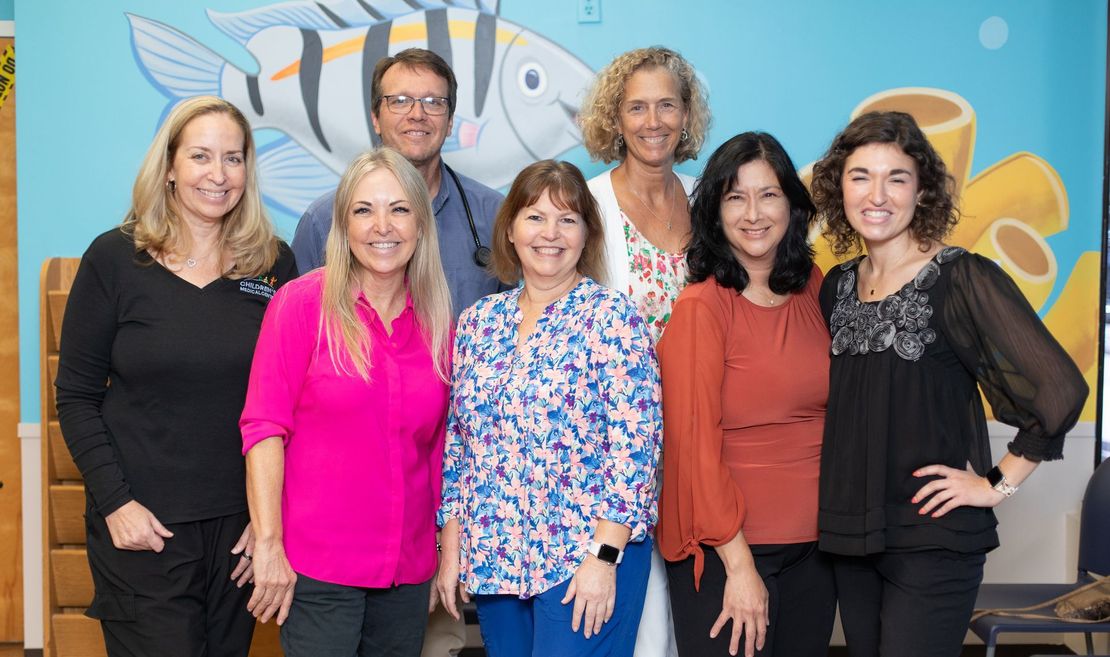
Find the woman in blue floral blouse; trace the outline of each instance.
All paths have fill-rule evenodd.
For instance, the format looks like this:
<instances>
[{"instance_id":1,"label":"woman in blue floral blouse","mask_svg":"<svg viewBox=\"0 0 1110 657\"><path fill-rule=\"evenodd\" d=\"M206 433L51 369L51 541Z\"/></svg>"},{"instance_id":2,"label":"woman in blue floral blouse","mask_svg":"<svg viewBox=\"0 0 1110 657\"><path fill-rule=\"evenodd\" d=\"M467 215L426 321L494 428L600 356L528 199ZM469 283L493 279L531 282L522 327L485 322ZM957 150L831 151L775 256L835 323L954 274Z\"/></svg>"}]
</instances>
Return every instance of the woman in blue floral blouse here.
<instances>
[{"instance_id":1,"label":"woman in blue floral blouse","mask_svg":"<svg viewBox=\"0 0 1110 657\"><path fill-rule=\"evenodd\" d=\"M455 592L461 581L464 600L474 594L486 651L492 657L528 655L632 655L650 565L651 535L656 519L655 479L661 436L660 390L657 363L648 329L627 296L604 286L604 238L598 209L579 170L565 162L541 161L526 168L517 177L495 220L492 269L503 282L523 281L522 287L485 297L461 315L456 336L441 510L442 554L437 585L449 611L456 615Z\"/></svg>"}]
</instances>

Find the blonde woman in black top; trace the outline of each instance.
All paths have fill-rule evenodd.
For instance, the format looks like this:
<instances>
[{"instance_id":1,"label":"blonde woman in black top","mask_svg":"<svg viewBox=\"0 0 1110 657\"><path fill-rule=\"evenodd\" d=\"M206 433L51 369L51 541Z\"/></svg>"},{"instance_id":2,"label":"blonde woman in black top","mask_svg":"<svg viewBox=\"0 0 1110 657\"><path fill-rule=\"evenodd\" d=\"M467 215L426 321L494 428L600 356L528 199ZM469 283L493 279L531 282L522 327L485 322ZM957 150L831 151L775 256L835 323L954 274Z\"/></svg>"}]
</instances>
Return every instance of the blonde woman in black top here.
<instances>
[{"instance_id":1,"label":"blonde woman in black top","mask_svg":"<svg viewBox=\"0 0 1110 657\"><path fill-rule=\"evenodd\" d=\"M108 655L247 655L255 621L247 611L252 549L238 421L243 406L254 345L265 309L275 290L296 275L293 253L277 239L260 203L250 126L237 108L218 97L204 96L183 100L168 115L152 142L133 188L132 206L122 225L96 238L78 268L63 323L56 401L63 435L86 484L87 545L96 596L86 614L101 621Z\"/></svg>"}]
</instances>

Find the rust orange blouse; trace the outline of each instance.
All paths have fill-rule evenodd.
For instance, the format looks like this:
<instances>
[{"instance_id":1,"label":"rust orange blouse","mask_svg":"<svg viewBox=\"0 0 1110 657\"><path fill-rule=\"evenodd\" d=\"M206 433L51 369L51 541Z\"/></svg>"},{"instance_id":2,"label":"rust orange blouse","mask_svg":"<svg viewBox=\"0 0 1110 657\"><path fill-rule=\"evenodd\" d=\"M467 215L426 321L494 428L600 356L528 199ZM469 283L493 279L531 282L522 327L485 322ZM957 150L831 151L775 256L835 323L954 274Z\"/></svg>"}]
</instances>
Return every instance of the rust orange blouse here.
<instances>
[{"instance_id":1,"label":"rust orange blouse","mask_svg":"<svg viewBox=\"0 0 1110 657\"><path fill-rule=\"evenodd\" d=\"M830 337L817 299L823 276L815 267L805 288L776 307L762 307L711 279L688 286L679 296L658 348L663 380L664 452L658 542L663 557L672 562L695 556L695 577L699 581L703 565L702 543L713 546L729 542L741 528L748 544L790 544L817 540L818 473L828 390Z\"/></svg>"}]
</instances>

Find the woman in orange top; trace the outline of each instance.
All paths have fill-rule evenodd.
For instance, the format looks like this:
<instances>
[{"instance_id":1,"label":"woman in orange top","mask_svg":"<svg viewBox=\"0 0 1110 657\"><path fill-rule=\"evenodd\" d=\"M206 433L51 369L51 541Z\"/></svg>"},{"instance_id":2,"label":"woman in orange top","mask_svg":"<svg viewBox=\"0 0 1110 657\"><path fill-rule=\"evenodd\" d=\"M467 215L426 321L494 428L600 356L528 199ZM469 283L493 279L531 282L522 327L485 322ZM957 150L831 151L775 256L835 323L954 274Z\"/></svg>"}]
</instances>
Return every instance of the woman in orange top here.
<instances>
[{"instance_id":1,"label":"woman in orange top","mask_svg":"<svg viewBox=\"0 0 1110 657\"><path fill-rule=\"evenodd\" d=\"M687 258L691 283L679 296L658 349L664 385L664 469L658 542L667 567L679 655L735 655L742 639L746 655L826 655L836 605L831 568L816 548L818 476L828 385L830 339L817 298L823 276L815 266L806 233L816 211L786 152L772 135L748 132L732 138L713 153L698 184L692 210L693 237Z\"/></svg>"}]
</instances>

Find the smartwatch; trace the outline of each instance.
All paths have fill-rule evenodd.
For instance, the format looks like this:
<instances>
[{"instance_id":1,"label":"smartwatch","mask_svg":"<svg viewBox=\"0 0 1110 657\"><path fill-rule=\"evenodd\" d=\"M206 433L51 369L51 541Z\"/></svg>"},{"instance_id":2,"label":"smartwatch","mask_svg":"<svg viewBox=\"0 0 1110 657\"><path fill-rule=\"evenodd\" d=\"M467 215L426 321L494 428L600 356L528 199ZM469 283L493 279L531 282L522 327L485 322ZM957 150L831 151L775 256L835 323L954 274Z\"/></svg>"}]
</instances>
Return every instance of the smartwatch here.
<instances>
[{"instance_id":1,"label":"smartwatch","mask_svg":"<svg viewBox=\"0 0 1110 657\"><path fill-rule=\"evenodd\" d=\"M588 551L599 560L612 566L620 564L623 559L624 552L613 546L595 541L591 541L588 547Z\"/></svg>"},{"instance_id":2,"label":"smartwatch","mask_svg":"<svg viewBox=\"0 0 1110 657\"><path fill-rule=\"evenodd\" d=\"M998 492L1002 493L1006 497L1011 497L1019 488L1010 484L998 466L994 466L987 474L987 479L992 488Z\"/></svg>"}]
</instances>

